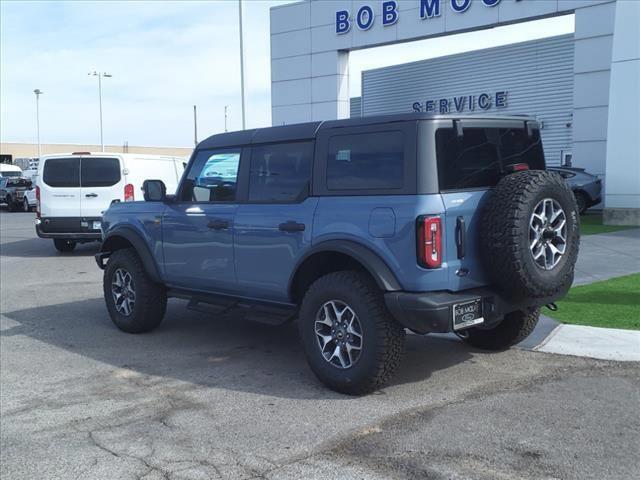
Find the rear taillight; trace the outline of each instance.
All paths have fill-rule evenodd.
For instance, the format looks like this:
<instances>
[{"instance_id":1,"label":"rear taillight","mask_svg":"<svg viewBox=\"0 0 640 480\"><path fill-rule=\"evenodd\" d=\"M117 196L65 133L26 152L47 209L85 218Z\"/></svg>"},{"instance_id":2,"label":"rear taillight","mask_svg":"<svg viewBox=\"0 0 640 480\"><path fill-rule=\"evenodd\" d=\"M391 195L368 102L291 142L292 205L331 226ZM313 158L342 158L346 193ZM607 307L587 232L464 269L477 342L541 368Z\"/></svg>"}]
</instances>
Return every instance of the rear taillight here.
<instances>
[{"instance_id":1,"label":"rear taillight","mask_svg":"<svg viewBox=\"0 0 640 480\"><path fill-rule=\"evenodd\" d=\"M418 261L421 266L432 269L441 267L442 261L442 231L441 220L439 216L420 216L417 221L417 237Z\"/></svg>"},{"instance_id":2,"label":"rear taillight","mask_svg":"<svg viewBox=\"0 0 640 480\"><path fill-rule=\"evenodd\" d=\"M131 184L126 184L124 188L124 201L126 202L135 200L134 195L134 186Z\"/></svg>"},{"instance_id":3,"label":"rear taillight","mask_svg":"<svg viewBox=\"0 0 640 480\"><path fill-rule=\"evenodd\" d=\"M35 187L36 203L36 218L40 218L41 214L40 201L40 187L38 186Z\"/></svg>"}]
</instances>

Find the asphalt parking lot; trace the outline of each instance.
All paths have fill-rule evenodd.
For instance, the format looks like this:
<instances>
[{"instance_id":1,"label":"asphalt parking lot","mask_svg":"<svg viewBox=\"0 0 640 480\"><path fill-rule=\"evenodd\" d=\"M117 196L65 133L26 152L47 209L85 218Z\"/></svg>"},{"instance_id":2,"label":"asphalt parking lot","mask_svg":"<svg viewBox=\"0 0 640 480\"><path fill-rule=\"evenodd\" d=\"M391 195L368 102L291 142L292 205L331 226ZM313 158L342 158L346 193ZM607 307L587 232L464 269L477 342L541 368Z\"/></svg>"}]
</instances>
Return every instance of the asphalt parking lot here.
<instances>
[{"instance_id":1,"label":"asphalt parking lot","mask_svg":"<svg viewBox=\"0 0 640 480\"><path fill-rule=\"evenodd\" d=\"M122 333L111 324L102 299L101 273L92 259L98 244L81 245L73 254L60 255L50 242L35 237L32 213L0 213L1 255L0 388L0 476L4 479L214 479L218 478L501 479L632 479L640 473L640 370L637 363L617 363L514 349L503 353L487 353L441 338L409 336L407 354L391 386L364 398L347 397L325 389L308 369L297 339L296 326L272 327L251 323L233 315L217 318L185 310L185 302L171 299L165 322L153 333L135 336Z\"/></svg>"}]
</instances>

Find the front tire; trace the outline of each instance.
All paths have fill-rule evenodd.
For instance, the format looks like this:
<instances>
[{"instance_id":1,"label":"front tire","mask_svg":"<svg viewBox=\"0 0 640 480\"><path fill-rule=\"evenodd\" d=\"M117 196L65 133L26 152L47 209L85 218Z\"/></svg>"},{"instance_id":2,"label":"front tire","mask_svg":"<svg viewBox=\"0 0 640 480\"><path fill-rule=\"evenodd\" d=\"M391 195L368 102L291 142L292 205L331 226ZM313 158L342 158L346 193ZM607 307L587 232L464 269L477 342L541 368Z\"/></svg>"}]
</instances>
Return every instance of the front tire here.
<instances>
[{"instance_id":1,"label":"front tire","mask_svg":"<svg viewBox=\"0 0 640 480\"><path fill-rule=\"evenodd\" d=\"M405 343L405 331L392 317L386 308L380 291L369 277L362 273L354 271L341 271L328 274L315 281L308 290L303 299L299 317L301 338L307 359L313 372L327 387L339 392L354 395L366 394L381 388L391 377L401 361Z\"/></svg>"},{"instance_id":2,"label":"front tire","mask_svg":"<svg viewBox=\"0 0 640 480\"><path fill-rule=\"evenodd\" d=\"M112 320L119 329L128 333L141 333L148 332L156 328L161 322L166 311L167 297L163 286L152 281L135 250L128 248L115 251L110 257L103 276L103 289L106 305Z\"/></svg>"},{"instance_id":3,"label":"front tire","mask_svg":"<svg viewBox=\"0 0 640 480\"><path fill-rule=\"evenodd\" d=\"M23 201L23 203L22 208L24 212L28 212L30 211L30 207L27 199L25 198Z\"/></svg>"},{"instance_id":4,"label":"front tire","mask_svg":"<svg viewBox=\"0 0 640 480\"><path fill-rule=\"evenodd\" d=\"M15 204L10 196L7 196L5 200L6 204L7 204L7 208L9 212L15 212L16 210L16 204Z\"/></svg>"},{"instance_id":5,"label":"front tire","mask_svg":"<svg viewBox=\"0 0 640 480\"><path fill-rule=\"evenodd\" d=\"M538 323L540 310L539 307L525 312L518 311L507 314L501 322L495 327L488 329L484 329L481 327L474 327L466 330L467 336L463 337L464 341L476 347L487 350L499 351L508 349L526 339L533 331Z\"/></svg>"},{"instance_id":6,"label":"front tire","mask_svg":"<svg viewBox=\"0 0 640 480\"><path fill-rule=\"evenodd\" d=\"M76 247L77 243L73 240L61 239L53 239L54 245L57 250L62 253L68 253L73 251Z\"/></svg>"}]
</instances>

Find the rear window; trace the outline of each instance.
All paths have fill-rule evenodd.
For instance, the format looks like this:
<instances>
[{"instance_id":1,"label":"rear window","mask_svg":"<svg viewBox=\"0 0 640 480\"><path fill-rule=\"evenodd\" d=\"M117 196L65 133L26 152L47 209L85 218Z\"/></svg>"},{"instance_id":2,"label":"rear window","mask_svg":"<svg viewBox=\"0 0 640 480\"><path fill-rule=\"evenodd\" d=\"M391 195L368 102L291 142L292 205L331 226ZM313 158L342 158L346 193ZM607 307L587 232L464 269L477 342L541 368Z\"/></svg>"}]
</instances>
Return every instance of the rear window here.
<instances>
[{"instance_id":1,"label":"rear window","mask_svg":"<svg viewBox=\"0 0 640 480\"><path fill-rule=\"evenodd\" d=\"M249 201L294 201L303 197L308 191L310 177L311 161L313 154L313 142L299 142L293 143L259 146L252 148L249 190Z\"/></svg>"},{"instance_id":2,"label":"rear window","mask_svg":"<svg viewBox=\"0 0 640 480\"><path fill-rule=\"evenodd\" d=\"M116 184L121 180L120 164L118 158L102 158L98 157L82 158L66 157L68 158L53 158L45 161L43 173L43 182L52 187L64 188L79 187L108 187Z\"/></svg>"},{"instance_id":3,"label":"rear window","mask_svg":"<svg viewBox=\"0 0 640 480\"><path fill-rule=\"evenodd\" d=\"M120 180L120 164L118 158L92 158L83 158L81 162L81 183L82 187L108 187L117 184Z\"/></svg>"},{"instance_id":4,"label":"rear window","mask_svg":"<svg viewBox=\"0 0 640 480\"><path fill-rule=\"evenodd\" d=\"M329 141L329 149L327 167L327 190L361 190L402 189L404 182L404 133L399 131L369 133L332 136Z\"/></svg>"},{"instance_id":5,"label":"rear window","mask_svg":"<svg viewBox=\"0 0 640 480\"><path fill-rule=\"evenodd\" d=\"M52 187L80 187L80 158L52 158L46 160L44 166L42 181L46 184Z\"/></svg>"},{"instance_id":6,"label":"rear window","mask_svg":"<svg viewBox=\"0 0 640 480\"><path fill-rule=\"evenodd\" d=\"M464 128L462 137L458 136L454 128L436 130L436 145L438 161L438 173L440 190L449 190L494 187L510 166L518 164L527 164L530 169L545 169L544 156L539 131L535 130L530 138L525 129L473 128Z\"/></svg>"},{"instance_id":7,"label":"rear window","mask_svg":"<svg viewBox=\"0 0 640 480\"><path fill-rule=\"evenodd\" d=\"M25 187L30 188L32 184L31 180L26 178L22 178L18 177L19 178L11 178L6 181L6 186L9 187Z\"/></svg>"}]
</instances>

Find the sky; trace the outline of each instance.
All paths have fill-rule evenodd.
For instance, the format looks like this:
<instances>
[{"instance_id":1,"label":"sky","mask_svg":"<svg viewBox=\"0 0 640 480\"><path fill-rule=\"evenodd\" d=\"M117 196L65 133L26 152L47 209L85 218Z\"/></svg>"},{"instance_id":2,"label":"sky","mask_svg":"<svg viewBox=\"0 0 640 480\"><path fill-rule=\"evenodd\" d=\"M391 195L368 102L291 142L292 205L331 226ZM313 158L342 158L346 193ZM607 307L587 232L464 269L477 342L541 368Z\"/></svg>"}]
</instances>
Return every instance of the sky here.
<instances>
[{"instance_id":1,"label":"sky","mask_svg":"<svg viewBox=\"0 0 640 480\"><path fill-rule=\"evenodd\" d=\"M36 110L34 88L44 92L40 99L40 135L42 143L99 143L98 79L87 74L94 69L114 76L103 79L103 123L105 143L114 145L191 146L193 142L193 104L198 107L198 132L200 138L224 131L224 107L228 105L228 130L241 129L238 9L236 0L180 1L76 1L64 2L10 1L0 0L0 139L4 142L36 143ZM350 53L350 96L359 96L362 70L574 32L574 16L570 15L510 26ZM248 128L270 125L269 8L291 0L243 0L245 57L246 123Z\"/></svg>"}]
</instances>

